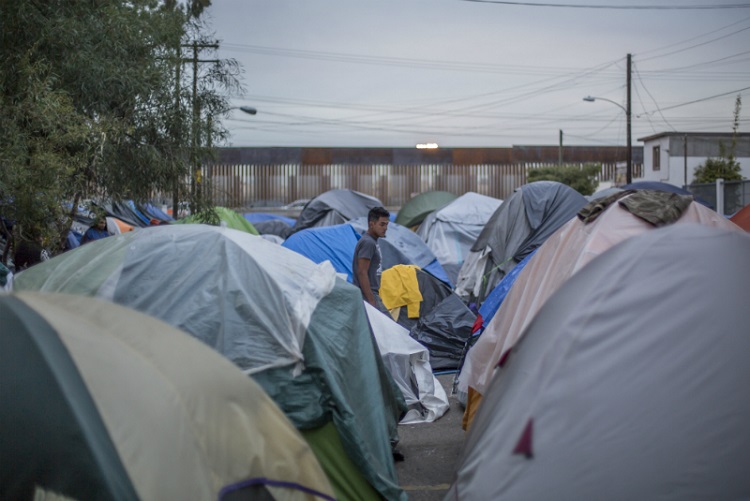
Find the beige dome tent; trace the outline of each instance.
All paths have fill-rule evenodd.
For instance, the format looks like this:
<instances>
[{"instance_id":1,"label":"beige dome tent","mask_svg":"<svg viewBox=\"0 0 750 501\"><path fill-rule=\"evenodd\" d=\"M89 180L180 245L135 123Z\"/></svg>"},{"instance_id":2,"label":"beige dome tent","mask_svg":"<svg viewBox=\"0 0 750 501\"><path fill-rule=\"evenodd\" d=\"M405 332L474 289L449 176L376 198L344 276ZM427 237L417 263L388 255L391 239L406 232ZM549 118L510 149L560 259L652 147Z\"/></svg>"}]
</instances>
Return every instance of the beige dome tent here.
<instances>
[{"instance_id":1,"label":"beige dome tent","mask_svg":"<svg viewBox=\"0 0 750 501\"><path fill-rule=\"evenodd\" d=\"M467 438L454 482L445 500L609 500L718 501L750 498L750 424L750 399L745 386L750 377L750 338L746 310L750 297L750 235L688 223L658 229L629 239L596 258L555 292L532 320L490 384Z\"/></svg>"},{"instance_id":2,"label":"beige dome tent","mask_svg":"<svg viewBox=\"0 0 750 501\"><path fill-rule=\"evenodd\" d=\"M643 190L636 193L623 193L621 198L601 208L600 214L590 222L584 222L580 217L575 217L548 238L518 277L501 306L476 343L468 352L465 364L459 377L458 390L469 393L469 387L474 391L469 395L464 423L468 427L479 402L479 395L484 392L502 355L514 345L521 333L550 295L595 257L620 242L656 227L630 212L621 203L633 198L644 200L661 200L653 203L667 209L679 200L679 195ZM695 202L689 202L675 224L694 223L740 231L738 227L707 207ZM587 208L597 207L595 200Z\"/></svg>"},{"instance_id":3,"label":"beige dome tent","mask_svg":"<svg viewBox=\"0 0 750 501\"><path fill-rule=\"evenodd\" d=\"M0 499L23 499L36 491L80 499L231 499L238 496L292 500L333 499L333 491L311 448L262 389L224 358L192 337L154 318L102 300L59 294L24 293L0 296L0 404Z\"/></svg>"}]
</instances>

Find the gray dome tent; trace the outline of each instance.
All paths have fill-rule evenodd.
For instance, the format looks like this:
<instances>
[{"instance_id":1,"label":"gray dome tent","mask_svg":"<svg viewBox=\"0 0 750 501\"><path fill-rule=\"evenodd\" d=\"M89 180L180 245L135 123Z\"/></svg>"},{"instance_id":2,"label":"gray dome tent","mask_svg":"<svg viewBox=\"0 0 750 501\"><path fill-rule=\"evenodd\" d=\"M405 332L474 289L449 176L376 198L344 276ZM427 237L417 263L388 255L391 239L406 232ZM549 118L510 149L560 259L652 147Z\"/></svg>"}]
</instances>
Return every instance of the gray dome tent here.
<instances>
[{"instance_id":1,"label":"gray dome tent","mask_svg":"<svg viewBox=\"0 0 750 501\"><path fill-rule=\"evenodd\" d=\"M587 202L585 197L572 188L559 182L547 181L536 181L522 186L495 211L471 247L471 252L460 270L455 292L460 296L475 299L481 304L484 299L513 267L540 245L554 232L573 217Z\"/></svg>"},{"instance_id":2,"label":"gray dome tent","mask_svg":"<svg viewBox=\"0 0 750 501\"><path fill-rule=\"evenodd\" d=\"M368 215L370 209L383 205L381 201L374 197L349 189L336 189L325 192L311 200L305 205L292 229L293 232L312 227L329 226L345 223L349 220Z\"/></svg>"},{"instance_id":3,"label":"gray dome tent","mask_svg":"<svg viewBox=\"0 0 750 501\"><path fill-rule=\"evenodd\" d=\"M452 488L446 499L580 500L585 499L732 500L750 498L750 477L746 472L750 459L750 399L744 385L750 378L750 338L745 311L750 298L749 235L689 223L660 228L625 241L592 261L551 296L501 365L486 394L469 433Z\"/></svg>"}]
</instances>

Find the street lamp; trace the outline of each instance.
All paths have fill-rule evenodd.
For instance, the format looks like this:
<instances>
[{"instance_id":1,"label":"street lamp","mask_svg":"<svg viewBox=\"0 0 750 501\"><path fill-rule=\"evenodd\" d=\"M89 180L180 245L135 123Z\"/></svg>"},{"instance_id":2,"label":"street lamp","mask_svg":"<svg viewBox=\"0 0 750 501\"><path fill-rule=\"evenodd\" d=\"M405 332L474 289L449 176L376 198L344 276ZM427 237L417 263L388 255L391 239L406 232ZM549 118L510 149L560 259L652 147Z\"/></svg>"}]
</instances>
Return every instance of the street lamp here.
<instances>
[{"instance_id":1,"label":"street lamp","mask_svg":"<svg viewBox=\"0 0 750 501\"><path fill-rule=\"evenodd\" d=\"M257 114L257 109L247 106L241 106L236 109L238 109L248 114L253 115Z\"/></svg>"},{"instance_id":2,"label":"street lamp","mask_svg":"<svg viewBox=\"0 0 750 501\"><path fill-rule=\"evenodd\" d=\"M587 102L593 102L597 100L606 101L615 105L622 109L625 112L627 121L627 146L626 157L627 161L626 172L626 184L632 184L632 129L631 118L630 99L628 99L628 104L627 108L612 100L603 97L587 96L582 99Z\"/></svg>"}]
</instances>

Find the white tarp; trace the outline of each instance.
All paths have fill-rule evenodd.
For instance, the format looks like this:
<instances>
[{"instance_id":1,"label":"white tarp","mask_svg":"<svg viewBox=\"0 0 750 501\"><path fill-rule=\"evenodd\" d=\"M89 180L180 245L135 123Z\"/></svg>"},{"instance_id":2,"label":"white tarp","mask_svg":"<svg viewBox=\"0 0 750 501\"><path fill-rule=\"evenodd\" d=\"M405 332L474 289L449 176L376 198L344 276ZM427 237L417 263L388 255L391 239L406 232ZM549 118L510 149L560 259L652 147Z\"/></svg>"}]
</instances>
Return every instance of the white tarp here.
<instances>
[{"instance_id":1,"label":"white tarp","mask_svg":"<svg viewBox=\"0 0 750 501\"><path fill-rule=\"evenodd\" d=\"M678 224L644 233L618 245L591 262L553 294L532 321L487 390L467 438L454 483L445 500L592 500L596 499L685 501L700 500L725 501L750 498L750 427L750 397L745 387L750 378L750 338L746 310L750 300L750 235L693 224Z\"/></svg>"},{"instance_id":2,"label":"white tarp","mask_svg":"<svg viewBox=\"0 0 750 501\"><path fill-rule=\"evenodd\" d=\"M408 331L368 303L364 302L369 320L383 361L402 393L409 409L399 424L429 423L441 417L449 408L448 398L444 389L433 373L429 361L429 353L426 347L410 337Z\"/></svg>"}]
</instances>

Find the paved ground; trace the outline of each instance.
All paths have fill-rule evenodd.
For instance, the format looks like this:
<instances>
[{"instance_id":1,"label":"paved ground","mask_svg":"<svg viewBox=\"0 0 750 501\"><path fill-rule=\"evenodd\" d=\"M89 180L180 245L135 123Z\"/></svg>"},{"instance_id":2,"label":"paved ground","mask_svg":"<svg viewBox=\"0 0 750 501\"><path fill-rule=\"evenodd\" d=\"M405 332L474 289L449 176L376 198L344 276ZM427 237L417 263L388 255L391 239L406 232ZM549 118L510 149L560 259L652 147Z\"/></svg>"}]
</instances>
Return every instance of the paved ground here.
<instances>
[{"instance_id":1,"label":"paved ground","mask_svg":"<svg viewBox=\"0 0 750 501\"><path fill-rule=\"evenodd\" d=\"M457 400L449 395L453 379L453 374L437 376L449 396L450 410L442 417L433 423L399 426L400 443L399 447L405 456L405 461L395 463L400 484L412 501L424 501L441 500L450 486L464 439L464 432L461 427L462 414L463 410Z\"/></svg>"}]
</instances>

